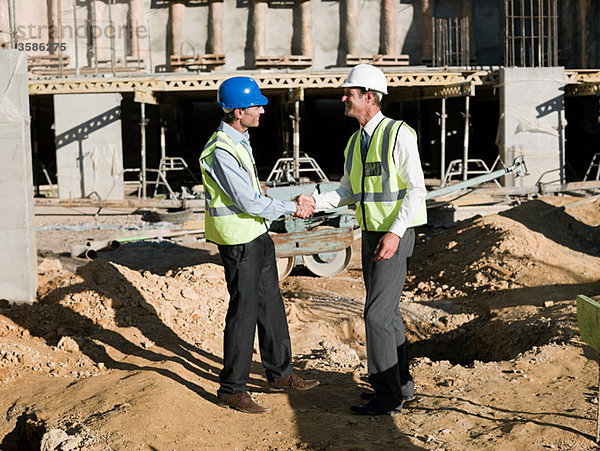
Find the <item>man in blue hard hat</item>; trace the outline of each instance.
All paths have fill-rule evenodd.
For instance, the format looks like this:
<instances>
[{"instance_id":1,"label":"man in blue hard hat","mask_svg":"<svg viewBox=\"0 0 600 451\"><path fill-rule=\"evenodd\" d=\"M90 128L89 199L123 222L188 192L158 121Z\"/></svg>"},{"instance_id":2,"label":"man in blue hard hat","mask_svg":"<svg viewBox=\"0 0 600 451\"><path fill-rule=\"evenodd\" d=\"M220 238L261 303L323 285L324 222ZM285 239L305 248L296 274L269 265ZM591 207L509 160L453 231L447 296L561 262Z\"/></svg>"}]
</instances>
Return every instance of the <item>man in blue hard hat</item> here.
<instances>
[{"instance_id":1,"label":"man in blue hard hat","mask_svg":"<svg viewBox=\"0 0 600 451\"><path fill-rule=\"evenodd\" d=\"M217 244L223 262L230 299L225 321L223 369L219 376L218 403L248 413L264 413L270 410L259 405L251 398L246 389L251 365L255 332L258 328L260 355L271 389L277 391L289 388L308 390L320 384L315 380L303 380L293 372L291 346L285 310L279 287L274 245L268 233L268 222L286 214L308 217L313 212L311 207L300 207L295 201L282 201L270 198L262 194L247 130L258 126L268 100L262 94L254 79L240 76L227 79L219 86L216 104L224 110L224 117L216 132L211 136L200 157L206 201L205 218L205 235L207 240Z\"/></svg>"}]
</instances>

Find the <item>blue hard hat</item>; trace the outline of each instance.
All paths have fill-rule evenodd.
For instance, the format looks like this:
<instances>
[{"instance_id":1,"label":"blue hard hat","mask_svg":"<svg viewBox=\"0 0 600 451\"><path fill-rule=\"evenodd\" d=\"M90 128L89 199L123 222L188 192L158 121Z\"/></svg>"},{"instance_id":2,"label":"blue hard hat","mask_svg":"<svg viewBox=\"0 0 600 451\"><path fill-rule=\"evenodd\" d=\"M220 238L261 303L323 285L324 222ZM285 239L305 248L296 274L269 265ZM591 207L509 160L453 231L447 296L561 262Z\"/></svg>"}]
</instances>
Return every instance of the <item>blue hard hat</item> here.
<instances>
[{"instance_id":1,"label":"blue hard hat","mask_svg":"<svg viewBox=\"0 0 600 451\"><path fill-rule=\"evenodd\" d=\"M255 80L249 77L241 76L226 79L221 85L218 90L216 103L219 107L226 108L244 108L252 106L259 106L268 104L268 99L262 95L260 89Z\"/></svg>"}]
</instances>

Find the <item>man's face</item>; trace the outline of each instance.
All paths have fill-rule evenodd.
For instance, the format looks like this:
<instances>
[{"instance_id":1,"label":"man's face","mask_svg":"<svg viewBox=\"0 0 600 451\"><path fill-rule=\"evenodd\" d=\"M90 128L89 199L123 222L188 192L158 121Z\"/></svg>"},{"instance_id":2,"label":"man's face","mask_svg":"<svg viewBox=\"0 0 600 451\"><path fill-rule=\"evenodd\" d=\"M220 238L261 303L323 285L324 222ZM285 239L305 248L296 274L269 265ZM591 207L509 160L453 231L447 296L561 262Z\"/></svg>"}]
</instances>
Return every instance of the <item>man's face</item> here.
<instances>
[{"instance_id":1,"label":"man's face","mask_svg":"<svg viewBox=\"0 0 600 451\"><path fill-rule=\"evenodd\" d=\"M366 110L367 104L365 97L362 93L360 89L356 88L345 88L344 93L341 99L345 106L345 115L356 118Z\"/></svg>"},{"instance_id":2,"label":"man's face","mask_svg":"<svg viewBox=\"0 0 600 451\"><path fill-rule=\"evenodd\" d=\"M246 129L256 127L259 125L259 120L260 116L265 112L263 106L254 106L243 109L239 109L241 113L239 117L241 126Z\"/></svg>"}]
</instances>

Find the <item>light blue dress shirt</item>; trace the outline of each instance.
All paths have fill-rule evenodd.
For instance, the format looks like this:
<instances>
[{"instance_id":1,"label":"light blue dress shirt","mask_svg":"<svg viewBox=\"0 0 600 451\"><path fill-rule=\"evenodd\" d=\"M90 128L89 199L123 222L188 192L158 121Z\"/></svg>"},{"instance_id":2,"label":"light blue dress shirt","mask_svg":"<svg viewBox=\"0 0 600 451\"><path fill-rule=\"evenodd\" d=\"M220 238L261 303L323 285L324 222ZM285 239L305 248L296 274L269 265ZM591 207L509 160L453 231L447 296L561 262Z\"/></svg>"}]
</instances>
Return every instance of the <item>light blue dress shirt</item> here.
<instances>
[{"instance_id":1,"label":"light blue dress shirt","mask_svg":"<svg viewBox=\"0 0 600 451\"><path fill-rule=\"evenodd\" d=\"M213 154L213 158L210 166L202 164L207 173L214 179L235 205L248 214L270 220L274 220L285 214L292 214L296 212L296 204L292 201L282 201L257 194L254 187L245 170L241 168L236 158L224 150L216 148ZM247 131L243 134L236 130L225 122L221 122L218 130L225 132L235 145L241 142L249 154L252 161L254 162L252 151L249 141L249 135Z\"/></svg>"}]
</instances>

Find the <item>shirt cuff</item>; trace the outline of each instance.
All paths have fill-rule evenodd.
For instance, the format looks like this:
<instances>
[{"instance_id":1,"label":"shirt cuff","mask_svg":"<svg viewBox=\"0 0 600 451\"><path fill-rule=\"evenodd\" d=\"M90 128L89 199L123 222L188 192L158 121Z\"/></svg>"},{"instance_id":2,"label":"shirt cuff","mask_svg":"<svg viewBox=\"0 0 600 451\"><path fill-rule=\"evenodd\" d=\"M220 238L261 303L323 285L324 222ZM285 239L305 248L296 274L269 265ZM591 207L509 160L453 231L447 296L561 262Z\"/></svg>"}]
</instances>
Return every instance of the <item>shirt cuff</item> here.
<instances>
[{"instance_id":1,"label":"shirt cuff","mask_svg":"<svg viewBox=\"0 0 600 451\"><path fill-rule=\"evenodd\" d=\"M285 214L292 214L296 213L297 210L296 203L292 201L284 201L285 208L286 210Z\"/></svg>"},{"instance_id":2,"label":"shirt cuff","mask_svg":"<svg viewBox=\"0 0 600 451\"><path fill-rule=\"evenodd\" d=\"M390 226L389 232L393 233L399 237L402 238L407 229L407 227L402 221L396 220L395 220L391 227Z\"/></svg>"}]
</instances>

